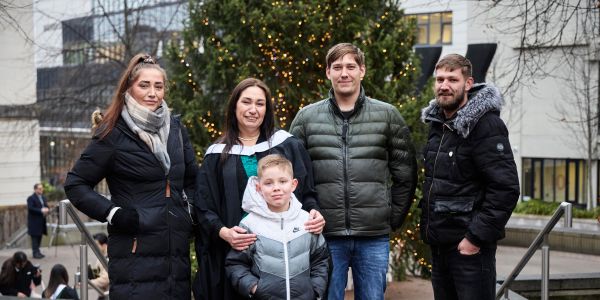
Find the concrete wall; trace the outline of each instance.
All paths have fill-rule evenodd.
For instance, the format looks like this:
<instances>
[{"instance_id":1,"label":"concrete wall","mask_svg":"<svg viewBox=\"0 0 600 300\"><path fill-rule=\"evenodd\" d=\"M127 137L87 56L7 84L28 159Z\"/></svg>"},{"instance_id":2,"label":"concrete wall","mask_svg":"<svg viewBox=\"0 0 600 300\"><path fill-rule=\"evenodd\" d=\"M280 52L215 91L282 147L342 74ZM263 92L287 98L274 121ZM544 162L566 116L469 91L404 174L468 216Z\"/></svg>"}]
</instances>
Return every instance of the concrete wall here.
<instances>
[{"instance_id":1,"label":"concrete wall","mask_svg":"<svg viewBox=\"0 0 600 300\"><path fill-rule=\"evenodd\" d=\"M33 36L33 0L18 0L13 2L7 13L16 21L6 26L0 26L0 81L2 85L0 92L0 105L11 109L23 105L31 104L36 102L36 72L33 47L31 40ZM33 192L33 183L40 181L40 165L38 121L30 116L20 117L18 113L17 116L0 115L0 205L24 204L27 196Z\"/></svg>"},{"instance_id":2,"label":"concrete wall","mask_svg":"<svg viewBox=\"0 0 600 300\"><path fill-rule=\"evenodd\" d=\"M27 197L33 193L33 184L40 181L40 164L39 129L37 120L0 120L0 162L0 193L0 206L5 205L25 204Z\"/></svg>"}]
</instances>

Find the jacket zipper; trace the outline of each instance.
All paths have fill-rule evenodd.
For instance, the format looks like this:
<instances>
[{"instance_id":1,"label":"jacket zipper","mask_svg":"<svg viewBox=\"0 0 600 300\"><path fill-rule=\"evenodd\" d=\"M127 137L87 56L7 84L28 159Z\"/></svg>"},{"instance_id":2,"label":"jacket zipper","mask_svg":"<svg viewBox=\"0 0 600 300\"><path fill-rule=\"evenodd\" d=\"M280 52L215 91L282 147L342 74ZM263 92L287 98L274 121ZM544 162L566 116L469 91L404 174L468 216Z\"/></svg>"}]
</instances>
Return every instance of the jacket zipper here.
<instances>
[{"instance_id":1,"label":"jacket zipper","mask_svg":"<svg viewBox=\"0 0 600 300\"><path fill-rule=\"evenodd\" d=\"M171 295L172 291L171 289L173 284L172 279L172 263L171 250L172 252L171 243L171 223L170 221L171 217L169 216L171 207L169 206L174 202L170 201L167 201L166 205L167 209L167 217L168 241L169 257L168 261L169 267L169 274L168 278L169 292ZM166 198L171 198L171 189L170 180L167 174L166 179L166 186L165 200L167 200Z\"/></svg>"},{"instance_id":2,"label":"jacket zipper","mask_svg":"<svg viewBox=\"0 0 600 300\"><path fill-rule=\"evenodd\" d=\"M430 188L428 192L427 211L427 220L428 220L426 229L425 233L426 239L426 241L429 241L428 235L429 229L429 224L431 223L430 214L430 210L431 194L435 178L435 173L437 161L446 132L446 123L443 123L442 128L442 136L439 143L437 152L434 160L434 164L432 174L432 179L430 184Z\"/></svg>"},{"instance_id":3,"label":"jacket zipper","mask_svg":"<svg viewBox=\"0 0 600 300\"><path fill-rule=\"evenodd\" d=\"M350 228L349 207L348 184L347 166L348 158L347 160L348 148L348 144L347 140L349 123L348 119L344 118L343 123L342 131L343 147L343 163L344 185L344 191L345 213L345 217L346 235L350 235Z\"/></svg>"},{"instance_id":4,"label":"jacket zipper","mask_svg":"<svg viewBox=\"0 0 600 300\"><path fill-rule=\"evenodd\" d=\"M291 299L290 290L290 282L289 267L289 263L287 241L287 234L284 230L284 219L282 216L281 221L281 228L283 236L284 256L285 265L286 295L286 299L289 300Z\"/></svg>"}]
</instances>

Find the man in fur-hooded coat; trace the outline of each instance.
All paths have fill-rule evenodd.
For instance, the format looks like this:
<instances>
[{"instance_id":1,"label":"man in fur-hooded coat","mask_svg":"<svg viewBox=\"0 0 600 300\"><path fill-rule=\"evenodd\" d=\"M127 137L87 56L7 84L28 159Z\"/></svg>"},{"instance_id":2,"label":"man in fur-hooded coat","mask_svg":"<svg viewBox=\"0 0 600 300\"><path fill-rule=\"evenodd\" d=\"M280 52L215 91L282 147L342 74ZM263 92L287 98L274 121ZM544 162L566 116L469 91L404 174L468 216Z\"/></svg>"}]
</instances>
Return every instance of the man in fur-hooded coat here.
<instances>
[{"instance_id":1,"label":"man in fur-hooded coat","mask_svg":"<svg viewBox=\"0 0 600 300\"><path fill-rule=\"evenodd\" d=\"M424 150L425 172L424 194L419 206L422 210L421 219L421 237L432 248L432 282L436 299L494 299L496 282L495 261L496 242L504 237L504 228L517 202L519 195L518 177L506 126L499 116L503 100L497 88L490 84L473 84L470 62L462 56L453 54L445 57L436 65L435 84L434 90L436 97L422 112L422 120L431 125L427 144Z\"/></svg>"}]
</instances>

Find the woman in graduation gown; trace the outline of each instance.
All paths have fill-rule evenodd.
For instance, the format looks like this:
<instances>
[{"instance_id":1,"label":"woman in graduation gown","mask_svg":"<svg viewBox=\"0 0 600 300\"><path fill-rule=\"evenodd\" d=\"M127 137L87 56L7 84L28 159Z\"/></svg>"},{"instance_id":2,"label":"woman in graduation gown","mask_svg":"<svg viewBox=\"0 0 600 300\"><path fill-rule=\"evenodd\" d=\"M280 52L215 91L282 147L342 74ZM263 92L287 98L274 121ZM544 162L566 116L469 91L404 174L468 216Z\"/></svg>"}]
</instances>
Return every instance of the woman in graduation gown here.
<instances>
[{"instance_id":1,"label":"woman in graduation gown","mask_svg":"<svg viewBox=\"0 0 600 300\"><path fill-rule=\"evenodd\" d=\"M245 214L241 207L241 200L249 177L257 174L257 161L266 155L275 153L283 155L293 163L294 177L300 181L294 193L303 204L302 208L310 213L310 218L304 225L309 232L320 233L325 225L325 221L319 211L310 158L300 141L284 130L276 130L273 105L270 92L266 84L257 79L249 78L242 81L234 88L227 104L225 133L217 142L208 148L196 180L196 192L194 201L200 225L200 229L196 237L196 253L198 261L198 270L193 286L195 299L221 299L226 300L247 298L236 293L225 275L224 266L225 257L230 249L242 250L254 243L256 236L237 226Z\"/></svg>"}]
</instances>

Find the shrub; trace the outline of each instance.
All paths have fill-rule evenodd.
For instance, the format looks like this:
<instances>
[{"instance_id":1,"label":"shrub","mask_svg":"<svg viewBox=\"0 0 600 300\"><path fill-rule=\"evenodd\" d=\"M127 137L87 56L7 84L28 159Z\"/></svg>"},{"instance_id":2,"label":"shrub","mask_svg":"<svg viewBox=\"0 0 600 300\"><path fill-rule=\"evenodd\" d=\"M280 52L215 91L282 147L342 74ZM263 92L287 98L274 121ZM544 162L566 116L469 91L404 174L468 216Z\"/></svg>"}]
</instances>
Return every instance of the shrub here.
<instances>
[{"instance_id":1,"label":"shrub","mask_svg":"<svg viewBox=\"0 0 600 300\"><path fill-rule=\"evenodd\" d=\"M534 199L527 201L520 201L517 205L514 211L516 213L538 215L552 215L561 204L558 202L547 202L540 200ZM597 218L600 214L600 207L596 207L595 209L591 210L581 209L573 206L572 215L575 218Z\"/></svg>"}]
</instances>

